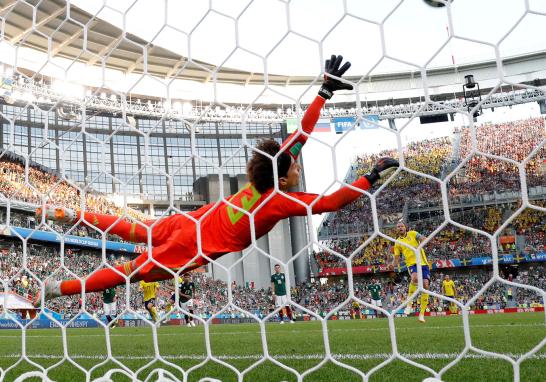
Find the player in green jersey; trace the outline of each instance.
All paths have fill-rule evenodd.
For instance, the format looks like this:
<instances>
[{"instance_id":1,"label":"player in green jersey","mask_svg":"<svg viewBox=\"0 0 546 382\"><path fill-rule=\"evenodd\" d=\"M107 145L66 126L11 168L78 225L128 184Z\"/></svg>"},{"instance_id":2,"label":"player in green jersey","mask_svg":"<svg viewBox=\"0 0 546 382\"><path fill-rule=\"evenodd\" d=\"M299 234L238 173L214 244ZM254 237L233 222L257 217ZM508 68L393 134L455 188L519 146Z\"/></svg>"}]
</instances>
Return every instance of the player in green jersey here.
<instances>
[{"instance_id":1,"label":"player in green jersey","mask_svg":"<svg viewBox=\"0 0 546 382\"><path fill-rule=\"evenodd\" d=\"M375 279L372 279L370 284L367 286L367 290L370 292L371 298L371 304L377 307L382 307L382 301L381 297L382 287L380 283ZM376 315L379 316L381 312L377 311L376 310Z\"/></svg>"},{"instance_id":2,"label":"player in green jersey","mask_svg":"<svg viewBox=\"0 0 546 382\"><path fill-rule=\"evenodd\" d=\"M113 287L103 291L102 299L103 297L103 309L108 323L112 322L116 317L116 289ZM111 327L114 328L115 326L115 322Z\"/></svg>"},{"instance_id":3,"label":"player in green jersey","mask_svg":"<svg viewBox=\"0 0 546 382\"><path fill-rule=\"evenodd\" d=\"M294 321L291 309L289 305L289 300L286 288L286 279L285 274L281 272L281 268L279 264L276 264L274 268L275 272L271 277L271 282L272 296L276 305L274 306L282 308L279 310L280 322L282 325L284 322L284 310L286 310L286 314L289 319L289 323L294 323Z\"/></svg>"}]
</instances>

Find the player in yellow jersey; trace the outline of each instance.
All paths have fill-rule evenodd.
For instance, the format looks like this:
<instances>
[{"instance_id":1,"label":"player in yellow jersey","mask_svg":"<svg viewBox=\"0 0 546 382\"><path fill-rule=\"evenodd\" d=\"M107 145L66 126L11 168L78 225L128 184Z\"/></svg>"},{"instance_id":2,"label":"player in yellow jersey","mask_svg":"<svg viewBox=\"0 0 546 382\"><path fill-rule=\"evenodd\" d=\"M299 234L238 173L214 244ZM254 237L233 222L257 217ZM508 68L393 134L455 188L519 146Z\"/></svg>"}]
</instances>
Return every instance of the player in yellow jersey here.
<instances>
[{"instance_id":1,"label":"player in yellow jersey","mask_svg":"<svg viewBox=\"0 0 546 382\"><path fill-rule=\"evenodd\" d=\"M353 321L358 315L359 319L362 319L360 303L359 305L358 301L353 301L352 304L351 314Z\"/></svg>"},{"instance_id":2,"label":"player in yellow jersey","mask_svg":"<svg viewBox=\"0 0 546 382\"><path fill-rule=\"evenodd\" d=\"M139 285L139 288L143 291L143 295L144 305L146 309L150 314L153 321L156 322L158 321L158 316L156 308L156 300L157 290L160 288L159 283L155 282L146 282L142 280Z\"/></svg>"},{"instance_id":3,"label":"player in yellow jersey","mask_svg":"<svg viewBox=\"0 0 546 382\"><path fill-rule=\"evenodd\" d=\"M400 262L400 254L404 255L404 260L411 277L409 288L409 295L413 294L418 289L418 282L417 263L415 252L412 248L416 248L418 247L420 243L426 239L426 237L413 230L409 230L408 226L402 222L398 222L397 227L398 235L397 240L406 244L412 249L398 243L395 244L394 249L394 260L391 266L394 269L398 267ZM423 249L420 250L421 265L423 281L423 287L429 290L430 268ZM420 305L419 322L425 323L424 317L429 298L429 293L421 293Z\"/></svg>"},{"instance_id":4,"label":"player in yellow jersey","mask_svg":"<svg viewBox=\"0 0 546 382\"><path fill-rule=\"evenodd\" d=\"M446 274L443 281L442 282L442 294L447 297L449 297L455 299L456 297L456 289L454 281L450 279L449 275ZM449 302L449 310L451 314L456 314L457 312L457 306L454 302Z\"/></svg>"}]
</instances>

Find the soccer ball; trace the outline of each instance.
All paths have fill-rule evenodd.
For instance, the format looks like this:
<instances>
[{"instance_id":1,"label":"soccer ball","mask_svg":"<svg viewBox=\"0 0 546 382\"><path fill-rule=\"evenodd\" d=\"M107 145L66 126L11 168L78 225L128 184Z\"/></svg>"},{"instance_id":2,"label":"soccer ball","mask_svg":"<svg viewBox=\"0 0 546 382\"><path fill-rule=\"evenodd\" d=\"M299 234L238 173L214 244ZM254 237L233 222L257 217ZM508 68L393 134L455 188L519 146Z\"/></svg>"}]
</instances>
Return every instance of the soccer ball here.
<instances>
[{"instance_id":1,"label":"soccer ball","mask_svg":"<svg viewBox=\"0 0 546 382\"><path fill-rule=\"evenodd\" d=\"M442 380L432 377L427 377L429 378L425 378L422 382L443 382Z\"/></svg>"},{"instance_id":2,"label":"soccer ball","mask_svg":"<svg viewBox=\"0 0 546 382\"><path fill-rule=\"evenodd\" d=\"M445 0L445 3L441 1L437 0L423 0L426 4L432 7L443 7L445 6L447 2L450 2L454 0Z\"/></svg>"}]
</instances>

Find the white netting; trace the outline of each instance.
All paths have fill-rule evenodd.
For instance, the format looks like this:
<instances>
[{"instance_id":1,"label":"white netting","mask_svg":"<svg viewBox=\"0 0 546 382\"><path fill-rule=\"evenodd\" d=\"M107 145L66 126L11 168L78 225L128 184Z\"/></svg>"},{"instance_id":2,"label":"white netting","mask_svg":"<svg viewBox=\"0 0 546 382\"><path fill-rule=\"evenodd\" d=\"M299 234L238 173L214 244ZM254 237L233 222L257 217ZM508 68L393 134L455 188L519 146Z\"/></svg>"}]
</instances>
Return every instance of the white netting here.
<instances>
[{"instance_id":1,"label":"white netting","mask_svg":"<svg viewBox=\"0 0 546 382\"><path fill-rule=\"evenodd\" d=\"M350 129L332 144L298 130L331 156L333 176L326 190L313 190L325 195L330 184L350 184L353 174L344 179L335 165L339 150L370 114L386 120L403 119L401 126L388 128L371 119L368 123L387 134L401 165L398 171L371 193L364 192L359 216L368 218L364 239L349 247L329 246L315 238L311 208L288 193L284 196L306 207L309 242L293 256L278 260L257 239L253 221L260 208L251 213L232 202L222 185L210 200L229 204L235 213L250 217L252 246L228 265L203 255L199 227L211 212L193 220L197 227L197 253L187 266L173 271L148 258L175 278L173 288L178 289L178 278L192 261L205 257L213 263L215 272L224 278L226 295L216 295L211 316L190 315L204 327L202 347L185 355L195 363L183 368L170 353L173 348L185 346L188 333L177 334L173 343L161 338L162 329L141 310L142 298L127 276L118 301L118 315L131 314L146 323L147 353L121 354L113 327L92 315L99 309L96 294L45 303L53 311L77 311L68 319L46 312L58 336L54 354L39 354L40 340L27 336L34 321L20 321L5 309L2 316L21 332L20 342L14 346L11 365L0 368L0 380L13 379L13 371L25 363L29 370L15 380L39 377L47 381L56 370L67 365L87 380L108 381L124 376L131 380L197 380L210 363L222 366L231 379L246 380L265 362L287 371L291 378L313 380L313 373L332 363L366 381L397 360L420 369L439 379L463 361L480 356L502 359L512 365L514 382L520 380L520 364L536 355L546 343L544 336L524 355L480 349L472 340L469 309L496 284L534 293L544 304L546 293L542 288L506 279L499 271L499 235L523 216L532 218L546 212L538 193L545 177L539 173L545 145L544 118L519 126L517 132L535 129L538 137L525 152L502 152L502 137L486 141L495 131L477 132L474 115L486 109L546 100L543 88L522 72L513 76L504 69L512 63L502 45L529 19L546 17L545 8L539 3L521 0L518 16L499 19L506 27L494 38L480 39L481 30L471 30L471 36L457 34L465 14L456 11L457 2L432 13L422 1L394 1L368 17L365 10L376 6L373 1L359 6L349 1L338 2L335 13L321 14L319 2L250 1L231 8L213 1L182 28L171 20L183 17L184 8L174 2L161 2L162 18L145 21L158 27L145 38L132 35L141 19L131 19L135 13L157 6L156 2L136 1L124 4L102 1L83 11L69 1L5 1L1 3L4 105L2 141L3 179L1 201L5 209L2 229L17 239L4 253L11 269L2 268L2 290L18 292L17 284L44 286L45 277L82 279L94 269L111 268L127 260L128 256L109 254L106 242L116 238L87 221L78 226L56 225L45 219L30 225L29 211L50 204L119 216L147 230L147 249L152 248L152 226L141 223L147 216L129 207L145 203L131 197L145 194L151 205L156 195L166 196L168 203L158 208L160 218L181 212L182 199L191 197L191 171L219 175L218 184L224 184L244 157L251 157L256 139L270 134L280 141L282 133L270 127L296 117L299 121L322 80L325 59L333 52L356 62L371 46L377 51L362 66L364 72L349 72L346 80L355 86L355 92L343 92L341 109L326 104L322 117L357 116ZM384 222L408 214L388 204L407 183L419 184L418 192L426 193L423 202L435 200L443 206L437 216L429 215L434 228L416 251L432 243L437 234L482 237L480 244L492 257L492 277L463 303L429 290L429 296L456 304L461 310L465 346L459 353L430 355L451 361L436 371L420 361L421 356L400 351L395 313L424 291L422 269L418 265L418 291L391 310L374 307L359 293L351 270L360 263L367 248L394 244L393 231L384 229ZM312 249L321 250L331 261L347 268L344 298L320 313L313 303L291 300L291 306L320 322L322 352L300 356L315 363L301 370L289 364L300 355L273 353L266 323L278 316L279 307L260 318L241 296L248 292L230 287L250 255L283 265L290 284L298 257L307 257ZM378 354L334 355L328 321L353 301L386 315L390 352ZM444 100L441 80L442 70L429 68L453 63L453 41L479 47L492 53L488 68L489 91L471 105L458 94ZM407 147L416 117L447 113L456 116L466 128L459 134L460 156L448 159L456 141L434 141L444 160L455 159L451 167L436 163L444 172L427 173ZM214 347L214 319L224 313L249 316L260 332L253 334L261 347L258 355L225 356ZM511 213L501 217L486 209L480 213L497 223L488 228L465 219L465 211L452 207L477 189L464 189L469 182L491 182L478 190L494 194L502 176L510 179L511 205ZM427 45L427 30L421 28L414 37L397 36L404 43L396 45L387 31L406 7L416 7L428 17L446 18L440 29L433 32L446 38ZM382 71L407 71L407 103L380 107L365 97L374 91L374 81L382 81L379 102L396 90ZM86 343L71 339L71 325L87 314L105 331L100 354L85 352ZM200 133L221 145L223 123L236 125L241 144L221 152L214 145L198 147ZM314 77L282 76L269 68L283 60L311 62ZM94 256L71 246L67 235L98 237L102 256ZM30 241L42 232L60 232L58 245L52 249ZM462 84L470 68L463 65L442 73L454 83ZM249 35L270 32L275 38L270 47L249 40ZM260 31L242 28L245 17L259 17L265 27ZM228 69L246 59L262 70L247 72ZM330 40L345 32L351 49L345 52ZM166 136L187 141L184 155L168 144ZM365 370L350 363L351 358L378 360ZM211 65L206 63L207 50L219 51L223 57ZM284 15L283 24L268 25L267 13ZM215 289L220 281L198 276L205 288ZM304 19L314 17L321 28L301 28ZM86 83L85 72L101 80L84 88L75 83ZM248 92L240 106L226 94ZM106 38L92 40L89 36L101 26ZM203 34L217 34L208 44L196 43ZM102 193L118 193L120 204L108 200ZM292 38L299 52L288 52L285 43ZM362 168L371 168L373 156L362 158ZM186 307L161 316L190 314ZM492 167L503 170L484 174L480 169ZM188 85L177 84L177 79L199 81ZM204 122L215 122L215 137ZM140 97L144 83L153 92ZM277 104L280 110L262 110L268 104ZM202 98L211 102L200 108L194 107ZM422 48L426 59L415 57L414 52ZM346 225L362 229L361 222L351 221ZM202 381L225 378L214 373ZM3 293L3 306L8 306L9 293ZM247 360L243 368L229 362ZM84 360L97 361L91 366L82 366ZM125 365L139 359L138 367ZM144 191L143 178L151 180ZM230 346L246 346L233 341ZM12 229L27 225L27 230Z\"/></svg>"}]
</instances>

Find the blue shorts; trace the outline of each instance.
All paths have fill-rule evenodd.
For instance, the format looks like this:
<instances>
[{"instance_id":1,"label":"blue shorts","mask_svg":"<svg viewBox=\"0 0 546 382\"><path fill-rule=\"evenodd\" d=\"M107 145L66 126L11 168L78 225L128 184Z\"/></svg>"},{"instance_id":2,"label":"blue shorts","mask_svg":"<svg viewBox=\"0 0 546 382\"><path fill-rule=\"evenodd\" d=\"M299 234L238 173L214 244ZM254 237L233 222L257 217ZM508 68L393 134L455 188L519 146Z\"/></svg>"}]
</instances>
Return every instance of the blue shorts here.
<instances>
[{"instance_id":1,"label":"blue shorts","mask_svg":"<svg viewBox=\"0 0 546 382\"><path fill-rule=\"evenodd\" d=\"M423 279L427 279L430 280L430 269L428 265L423 265L421 266L422 270L422 275ZM417 273L417 264L411 265L413 266L408 267L408 270L410 274Z\"/></svg>"}]
</instances>

